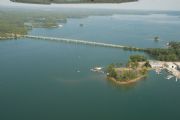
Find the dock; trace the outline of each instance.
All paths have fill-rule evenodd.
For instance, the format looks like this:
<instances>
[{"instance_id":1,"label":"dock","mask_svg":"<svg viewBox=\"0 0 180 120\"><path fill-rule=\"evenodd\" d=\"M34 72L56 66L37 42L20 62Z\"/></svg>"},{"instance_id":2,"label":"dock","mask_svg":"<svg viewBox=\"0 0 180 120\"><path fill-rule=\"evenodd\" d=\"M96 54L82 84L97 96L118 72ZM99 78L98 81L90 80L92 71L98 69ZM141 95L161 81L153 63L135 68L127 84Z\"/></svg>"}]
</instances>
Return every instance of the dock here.
<instances>
[{"instance_id":1,"label":"dock","mask_svg":"<svg viewBox=\"0 0 180 120\"><path fill-rule=\"evenodd\" d=\"M160 73L161 70L166 70L167 72L175 77L177 78L175 79L180 79L180 68L179 70L180 66L180 62L168 62L158 61L154 61L150 60L149 62L152 68L158 73ZM169 79L173 77L168 77Z\"/></svg>"}]
</instances>

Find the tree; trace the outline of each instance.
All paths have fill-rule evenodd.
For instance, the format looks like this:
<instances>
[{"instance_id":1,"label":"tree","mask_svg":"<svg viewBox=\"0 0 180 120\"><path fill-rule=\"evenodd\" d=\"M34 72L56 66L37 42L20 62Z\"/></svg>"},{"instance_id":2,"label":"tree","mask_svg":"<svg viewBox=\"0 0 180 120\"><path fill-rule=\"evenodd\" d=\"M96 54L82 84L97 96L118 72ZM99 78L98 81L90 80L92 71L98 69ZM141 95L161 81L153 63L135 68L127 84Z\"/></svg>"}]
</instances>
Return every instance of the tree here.
<instances>
[{"instance_id":1,"label":"tree","mask_svg":"<svg viewBox=\"0 0 180 120\"><path fill-rule=\"evenodd\" d=\"M145 75L147 72L148 71L147 68L142 68L144 69L140 69L142 70L140 71L142 75Z\"/></svg>"},{"instance_id":2,"label":"tree","mask_svg":"<svg viewBox=\"0 0 180 120\"><path fill-rule=\"evenodd\" d=\"M147 68L151 67L150 63L148 62L150 61L145 61L147 62L143 65Z\"/></svg>"},{"instance_id":3,"label":"tree","mask_svg":"<svg viewBox=\"0 0 180 120\"><path fill-rule=\"evenodd\" d=\"M151 55L156 59L162 61L180 61L180 42L170 42L169 44L169 48L150 48L145 50L145 52Z\"/></svg>"},{"instance_id":4,"label":"tree","mask_svg":"<svg viewBox=\"0 0 180 120\"><path fill-rule=\"evenodd\" d=\"M116 65L112 64L108 66L106 71L107 71L109 77L117 78L117 74L115 70L115 66Z\"/></svg>"},{"instance_id":5,"label":"tree","mask_svg":"<svg viewBox=\"0 0 180 120\"><path fill-rule=\"evenodd\" d=\"M123 64L121 63L116 63L115 66L118 67L122 67Z\"/></svg>"},{"instance_id":6,"label":"tree","mask_svg":"<svg viewBox=\"0 0 180 120\"><path fill-rule=\"evenodd\" d=\"M139 65L139 63L137 62L128 62L127 67L134 69L136 69Z\"/></svg>"},{"instance_id":7,"label":"tree","mask_svg":"<svg viewBox=\"0 0 180 120\"><path fill-rule=\"evenodd\" d=\"M133 62L142 62L147 60L145 56L141 55L131 55L130 57L130 61Z\"/></svg>"}]
</instances>

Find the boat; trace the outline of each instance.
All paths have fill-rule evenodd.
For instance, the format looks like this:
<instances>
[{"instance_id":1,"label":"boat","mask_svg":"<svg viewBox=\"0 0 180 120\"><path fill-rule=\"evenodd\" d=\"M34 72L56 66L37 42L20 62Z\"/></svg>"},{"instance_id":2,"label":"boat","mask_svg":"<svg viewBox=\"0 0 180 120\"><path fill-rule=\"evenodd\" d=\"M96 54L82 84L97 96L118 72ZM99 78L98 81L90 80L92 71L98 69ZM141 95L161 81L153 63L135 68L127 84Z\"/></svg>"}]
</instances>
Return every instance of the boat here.
<instances>
[{"instance_id":1,"label":"boat","mask_svg":"<svg viewBox=\"0 0 180 120\"><path fill-rule=\"evenodd\" d=\"M154 38L154 42L155 40L156 42L160 40L161 39L157 36L155 36Z\"/></svg>"},{"instance_id":2,"label":"boat","mask_svg":"<svg viewBox=\"0 0 180 120\"><path fill-rule=\"evenodd\" d=\"M58 27L61 28L64 26L60 24L59 23Z\"/></svg>"},{"instance_id":3,"label":"boat","mask_svg":"<svg viewBox=\"0 0 180 120\"><path fill-rule=\"evenodd\" d=\"M166 78L166 79L170 79L174 77L173 75L168 75Z\"/></svg>"},{"instance_id":4,"label":"boat","mask_svg":"<svg viewBox=\"0 0 180 120\"><path fill-rule=\"evenodd\" d=\"M178 82L178 78L176 76L176 82Z\"/></svg>"},{"instance_id":5,"label":"boat","mask_svg":"<svg viewBox=\"0 0 180 120\"><path fill-rule=\"evenodd\" d=\"M97 67L90 69L91 71L96 72L102 72L102 69L104 68L100 67Z\"/></svg>"}]
</instances>

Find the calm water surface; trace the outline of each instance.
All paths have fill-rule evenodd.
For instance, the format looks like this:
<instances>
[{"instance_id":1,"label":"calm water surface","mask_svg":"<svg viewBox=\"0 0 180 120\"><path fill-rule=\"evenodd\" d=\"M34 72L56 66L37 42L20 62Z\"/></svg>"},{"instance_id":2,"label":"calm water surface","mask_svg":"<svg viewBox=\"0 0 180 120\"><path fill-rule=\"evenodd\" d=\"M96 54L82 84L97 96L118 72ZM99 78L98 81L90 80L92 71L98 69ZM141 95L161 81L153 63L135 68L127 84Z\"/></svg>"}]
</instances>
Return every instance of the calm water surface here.
<instances>
[{"instance_id":1,"label":"calm water surface","mask_svg":"<svg viewBox=\"0 0 180 120\"><path fill-rule=\"evenodd\" d=\"M139 53L125 51L117 49L70 44L52 41L35 40L27 39L21 39L17 40L4 40L0 41L0 120L114 120L118 119L127 120L180 120L180 81L176 82L174 78L170 80L165 79L166 73L157 76L152 70L146 79L132 85L124 86L118 86L107 80L104 74L93 73L89 70L95 66L106 66L111 63L119 62L124 63L127 61L129 55ZM178 15L160 14L151 14L149 15L123 15L101 16L92 16L80 19L69 19L63 28L47 29L34 29L28 34L80 39L94 41L142 47L163 47L169 41L174 40L178 41L180 38L180 19ZM161 37L161 41L157 43L153 41L153 37L157 35ZM83 23L83 27L78 26Z\"/></svg>"}]
</instances>

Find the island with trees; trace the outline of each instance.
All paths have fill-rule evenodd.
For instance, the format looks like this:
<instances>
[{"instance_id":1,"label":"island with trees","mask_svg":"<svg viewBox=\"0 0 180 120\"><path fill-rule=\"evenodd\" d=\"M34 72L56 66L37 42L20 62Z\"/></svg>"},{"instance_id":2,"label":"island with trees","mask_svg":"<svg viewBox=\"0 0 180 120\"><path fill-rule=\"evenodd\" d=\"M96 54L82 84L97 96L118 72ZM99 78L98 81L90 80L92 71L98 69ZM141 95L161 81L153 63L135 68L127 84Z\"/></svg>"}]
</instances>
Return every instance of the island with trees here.
<instances>
[{"instance_id":1,"label":"island with trees","mask_svg":"<svg viewBox=\"0 0 180 120\"><path fill-rule=\"evenodd\" d=\"M146 77L147 75L148 69L149 71L150 66L148 62L146 57L142 55L133 55L131 56L130 57L128 62L125 66L118 64L119 65L115 64L112 64L108 66L106 71L107 73L107 78L118 84L128 84L136 82L139 80L140 80Z\"/></svg>"},{"instance_id":2,"label":"island with trees","mask_svg":"<svg viewBox=\"0 0 180 120\"><path fill-rule=\"evenodd\" d=\"M122 84L128 84L136 82L139 80L140 80L147 76L148 71L151 70L151 66L149 63L149 61L145 56L141 55L131 55L129 58L129 60L126 65L123 66L122 64L111 64L108 66L106 71L108 79L114 81L115 83ZM167 48L147 48L141 49L130 47L128 48L127 46L126 50L141 51L146 53L150 56L152 60L158 61L162 63L164 62L165 63L173 62L178 63L180 62L180 42L172 42L174 41L167 43Z\"/></svg>"}]
</instances>

